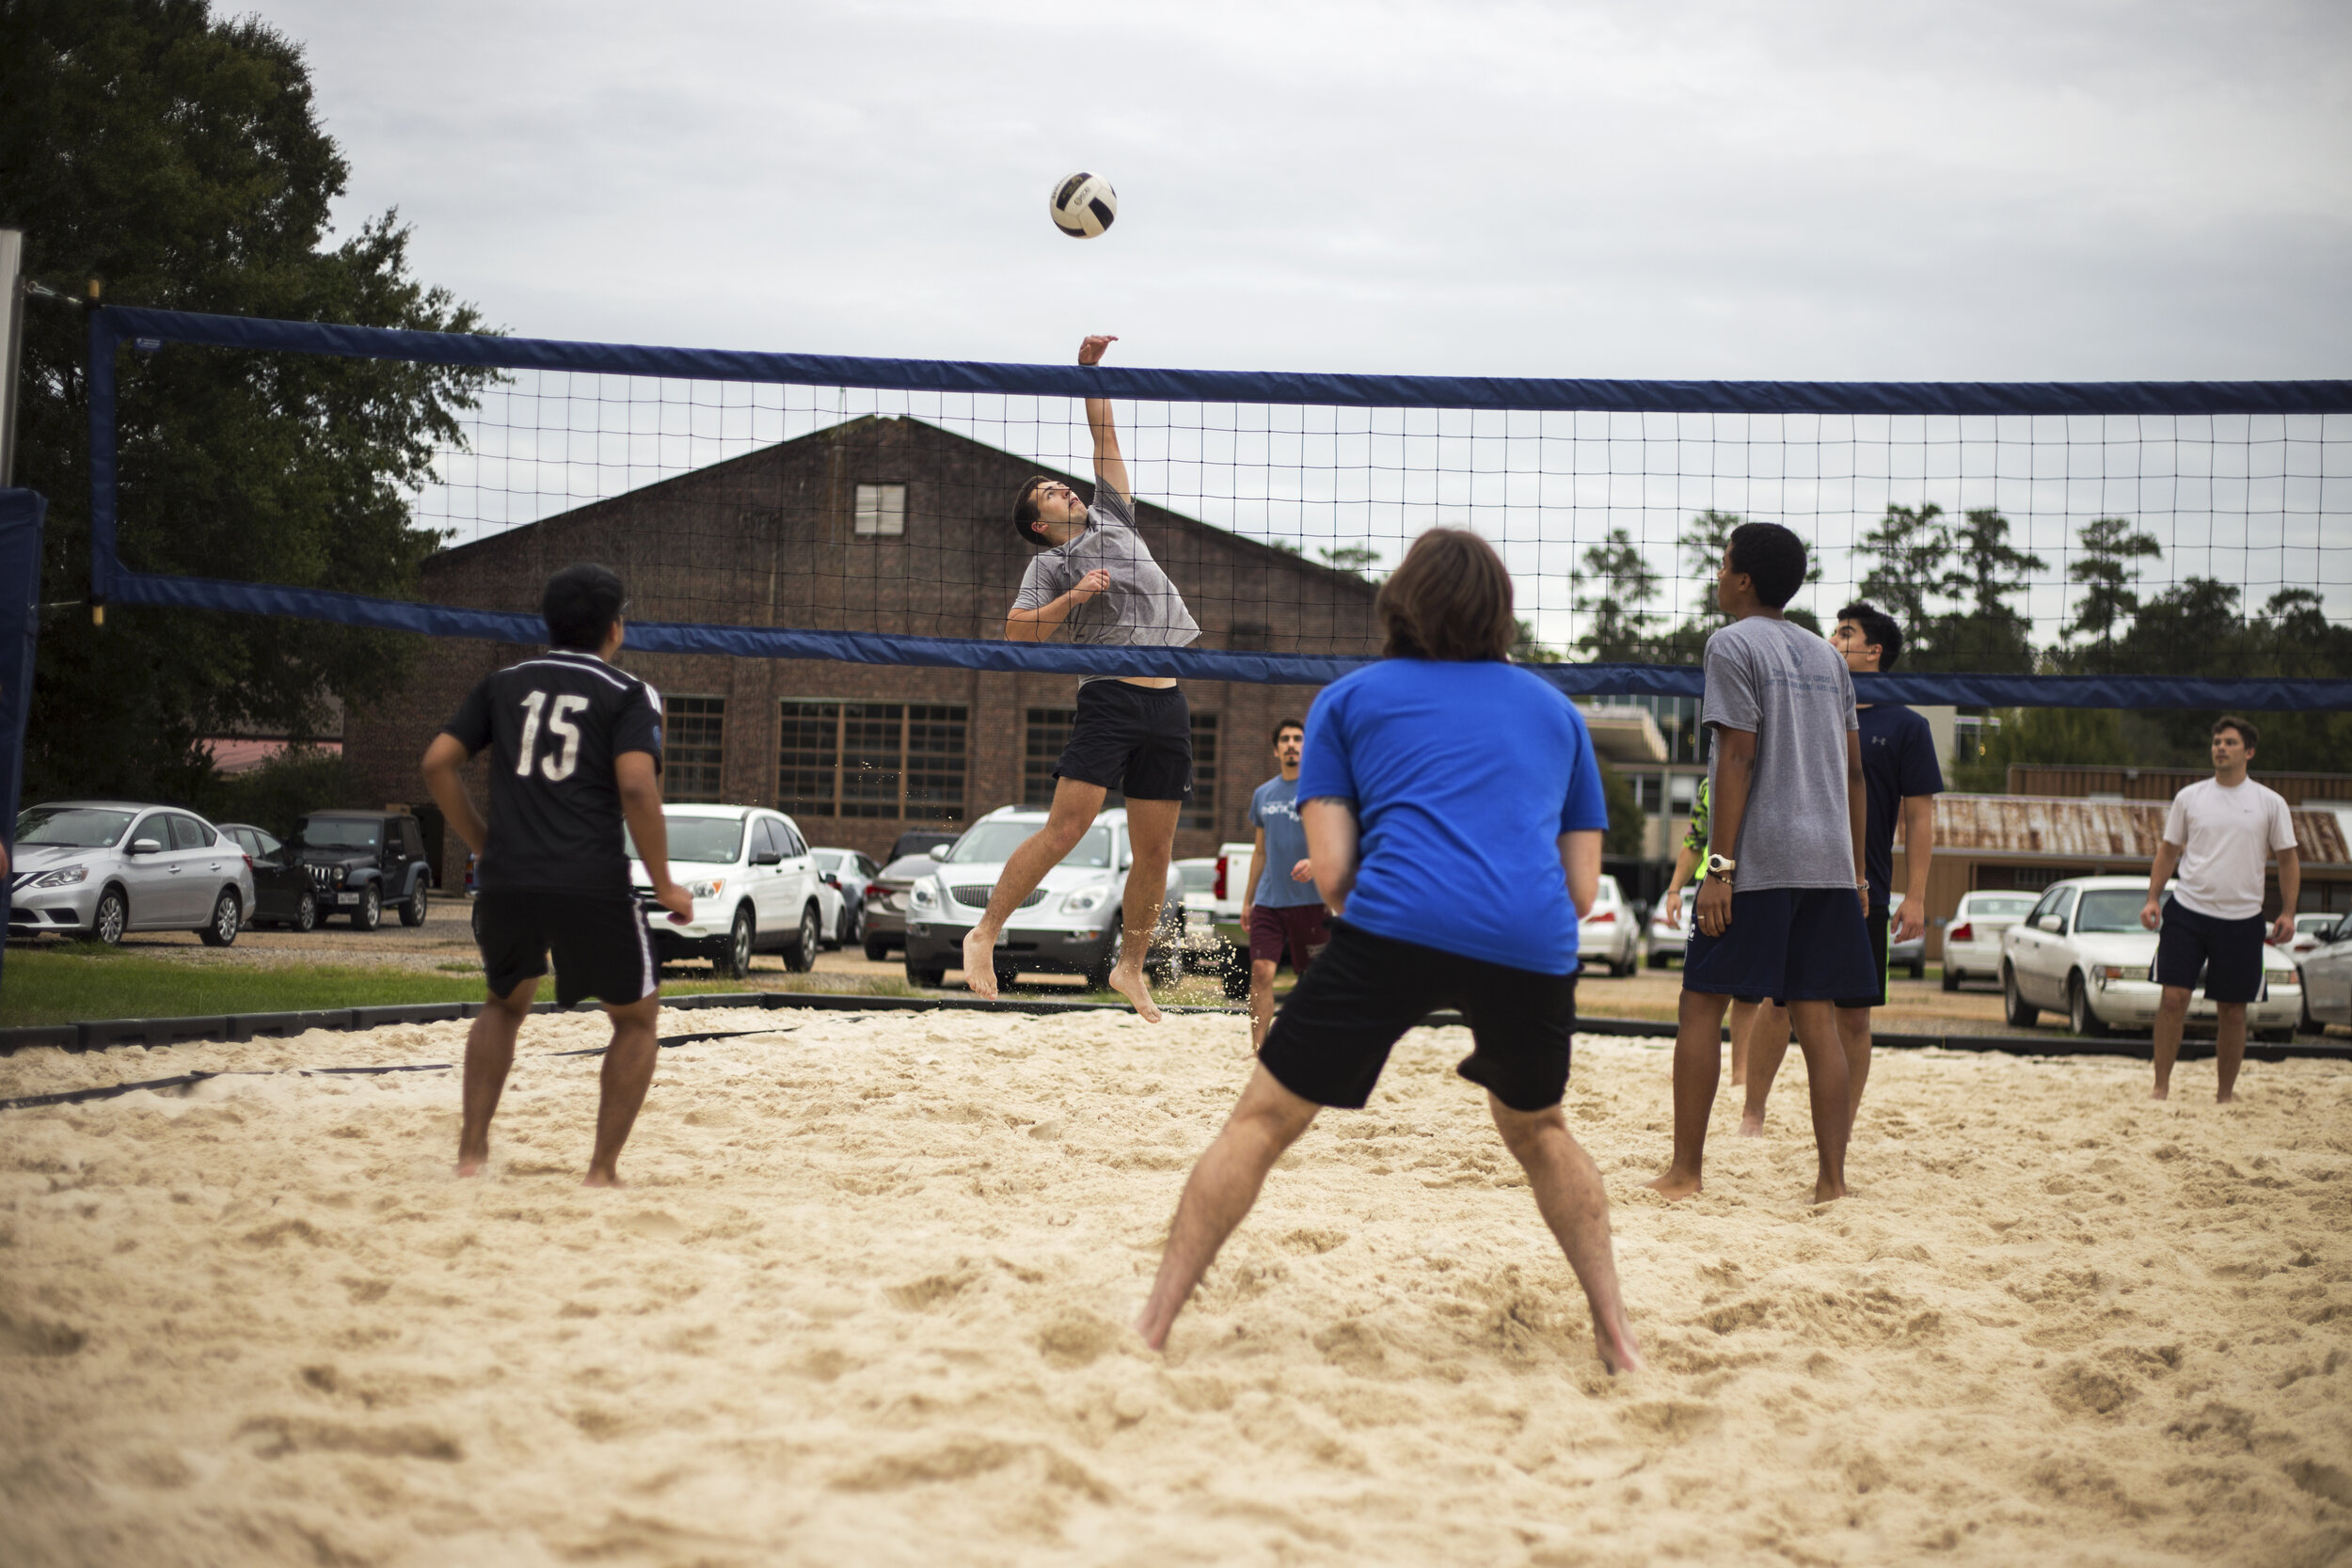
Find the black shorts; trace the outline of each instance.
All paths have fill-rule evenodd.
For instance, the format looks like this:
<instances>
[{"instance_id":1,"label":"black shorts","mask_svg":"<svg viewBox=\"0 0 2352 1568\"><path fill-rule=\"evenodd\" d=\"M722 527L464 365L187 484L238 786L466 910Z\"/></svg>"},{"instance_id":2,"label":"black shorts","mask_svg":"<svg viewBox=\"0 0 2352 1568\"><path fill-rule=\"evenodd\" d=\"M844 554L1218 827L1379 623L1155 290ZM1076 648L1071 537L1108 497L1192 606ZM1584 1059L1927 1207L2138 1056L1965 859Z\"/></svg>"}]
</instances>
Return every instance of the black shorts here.
<instances>
[{"instance_id":1,"label":"black shorts","mask_svg":"<svg viewBox=\"0 0 2352 1568\"><path fill-rule=\"evenodd\" d=\"M1873 958L1872 971L1876 981L1875 990L1835 1000L1834 1005L1838 1009L1869 1009L1885 1006L1889 960L1891 914L1886 907L1873 907L1866 921Z\"/></svg>"},{"instance_id":2,"label":"black shorts","mask_svg":"<svg viewBox=\"0 0 2352 1568\"><path fill-rule=\"evenodd\" d=\"M1683 990L1743 998L1767 997L1785 1006L1788 1000L1829 1000L1867 995L1870 988L1870 950L1858 896L1851 890L1808 888L1733 892L1731 922L1722 933L1712 937L1694 929L1688 940L1683 974Z\"/></svg>"},{"instance_id":3,"label":"black shorts","mask_svg":"<svg viewBox=\"0 0 2352 1568\"><path fill-rule=\"evenodd\" d=\"M1476 1048L1456 1070L1515 1110L1534 1113L1560 1103L1568 1076L1575 1015L1575 974L1550 976L1368 933L1343 921L1333 921L1331 940L1280 1008L1258 1056L1266 1069L1291 1092L1321 1105L1359 1109L1366 1103L1396 1039L1433 1011L1451 1005L1468 1018Z\"/></svg>"},{"instance_id":4,"label":"black shorts","mask_svg":"<svg viewBox=\"0 0 2352 1568\"><path fill-rule=\"evenodd\" d=\"M2265 923L2260 914L2236 920L2221 919L2188 909L2169 895L2163 904L2154 977L2160 986L2195 990L2201 981L2205 998L2216 1003L2244 1004L2260 1000L2263 993L2263 957Z\"/></svg>"},{"instance_id":5,"label":"black shorts","mask_svg":"<svg viewBox=\"0 0 2352 1568\"><path fill-rule=\"evenodd\" d=\"M1150 689L1114 679L1096 679L1080 686L1072 731L1054 775L1120 791L1128 800L1177 801L1192 795L1192 752L1188 705L1180 688Z\"/></svg>"},{"instance_id":6,"label":"black shorts","mask_svg":"<svg viewBox=\"0 0 2352 1568\"><path fill-rule=\"evenodd\" d=\"M566 1006L592 996L612 1006L631 1004L658 990L657 965L643 910L634 897L625 894L601 895L552 889L489 890L477 895L477 941L491 994L504 998L523 980L547 974L551 951L557 978L557 1001Z\"/></svg>"}]
</instances>

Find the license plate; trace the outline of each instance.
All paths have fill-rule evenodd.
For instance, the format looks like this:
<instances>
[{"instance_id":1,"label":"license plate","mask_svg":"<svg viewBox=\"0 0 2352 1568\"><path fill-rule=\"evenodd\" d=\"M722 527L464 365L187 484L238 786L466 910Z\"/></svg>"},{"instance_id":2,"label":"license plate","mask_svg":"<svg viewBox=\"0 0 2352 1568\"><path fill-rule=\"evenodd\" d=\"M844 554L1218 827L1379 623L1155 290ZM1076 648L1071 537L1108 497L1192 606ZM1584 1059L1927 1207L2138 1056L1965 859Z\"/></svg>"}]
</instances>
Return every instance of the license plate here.
<instances>
[{"instance_id":1,"label":"license plate","mask_svg":"<svg viewBox=\"0 0 2352 1568\"><path fill-rule=\"evenodd\" d=\"M336 903L341 904L357 905L360 900L360 895L356 893L345 892L336 895Z\"/></svg>"}]
</instances>

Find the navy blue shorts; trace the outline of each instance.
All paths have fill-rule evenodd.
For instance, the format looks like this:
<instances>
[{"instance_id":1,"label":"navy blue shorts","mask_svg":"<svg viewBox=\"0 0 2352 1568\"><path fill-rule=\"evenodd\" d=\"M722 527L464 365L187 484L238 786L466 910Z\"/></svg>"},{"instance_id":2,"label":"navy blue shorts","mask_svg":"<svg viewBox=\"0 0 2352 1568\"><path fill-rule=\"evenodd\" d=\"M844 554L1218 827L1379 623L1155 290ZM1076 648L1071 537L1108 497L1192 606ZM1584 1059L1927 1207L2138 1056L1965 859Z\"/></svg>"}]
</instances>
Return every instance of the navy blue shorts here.
<instances>
[{"instance_id":1,"label":"navy blue shorts","mask_svg":"<svg viewBox=\"0 0 2352 1568\"><path fill-rule=\"evenodd\" d=\"M2234 920L2213 917L2185 907L2169 895L2162 906L2160 937L2154 976L2160 986L2195 990L2201 974L2205 998L2216 1003L2250 1003L2261 999L2265 923L2260 914Z\"/></svg>"},{"instance_id":2,"label":"navy blue shorts","mask_svg":"<svg viewBox=\"0 0 2352 1568\"><path fill-rule=\"evenodd\" d=\"M1682 988L1704 993L1769 998L1781 1002L1861 998L1876 992L1879 983L1861 904L1854 890L1810 888L1733 892L1731 921L1721 936L1709 937L1694 928L1688 941Z\"/></svg>"}]
</instances>

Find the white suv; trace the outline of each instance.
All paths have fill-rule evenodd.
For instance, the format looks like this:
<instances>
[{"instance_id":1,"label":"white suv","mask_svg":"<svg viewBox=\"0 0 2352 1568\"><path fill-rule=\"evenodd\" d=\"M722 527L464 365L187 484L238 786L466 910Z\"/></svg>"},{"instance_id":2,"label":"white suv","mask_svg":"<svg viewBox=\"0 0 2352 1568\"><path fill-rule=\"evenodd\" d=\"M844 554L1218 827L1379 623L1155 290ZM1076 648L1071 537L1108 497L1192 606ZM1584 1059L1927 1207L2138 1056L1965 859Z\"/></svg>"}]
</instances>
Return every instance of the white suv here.
<instances>
[{"instance_id":1,"label":"white suv","mask_svg":"<svg viewBox=\"0 0 2352 1568\"><path fill-rule=\"evenodd\" d=\"M2026 915L2002 935L2001 976L2008 1022L2018 1028L2033 1025L2043 1007L2063 1012L2077 1036L2103 1037L2115 1027L2152 1028L2162 991L2152 976L2160 937L2139 924L2147 890L2146 878L2095 875L2054 883ZM2266 1039L2290 1041L2303 1009L2300 979L2292 959L2265 942L2263 954L2264 995L2248 1009L2248 1030ZM2217 1021L2217 1008L2200 986L2191 995L2188 1022L2209 1024Z\"/></svg>"},{"instance_id":2,"label":"white suv","mask_svg":"<svg viewBox=\"0 0 2352 1568\"><path fill-rule=\"evenodd\" d=\"M1631 975L1639 964L1641 927L1613 875L1599 875L1594 904L1579 922L1579 967L1588 973L1595 963L1604 963L1613 976Z\"/></svg>"},{"instance_id":3,"label":"white suv","mask_svg":"<svg viewBox=\"0 0 2352 1568\"><path fill-rule=\"evenodd\" d=\"M748 972L755 951L781 950L788 969L804 973L813 967L825 932L823 884L804 838L790 816L763 808L671 803L663 808L671 875L694 896L693 920L681 926L651 901L653 889L632 840L628 844L632 886L646 909L647 923L660 958L706 957L719 974L739 978Z\"/></svg>"}]
</instances>

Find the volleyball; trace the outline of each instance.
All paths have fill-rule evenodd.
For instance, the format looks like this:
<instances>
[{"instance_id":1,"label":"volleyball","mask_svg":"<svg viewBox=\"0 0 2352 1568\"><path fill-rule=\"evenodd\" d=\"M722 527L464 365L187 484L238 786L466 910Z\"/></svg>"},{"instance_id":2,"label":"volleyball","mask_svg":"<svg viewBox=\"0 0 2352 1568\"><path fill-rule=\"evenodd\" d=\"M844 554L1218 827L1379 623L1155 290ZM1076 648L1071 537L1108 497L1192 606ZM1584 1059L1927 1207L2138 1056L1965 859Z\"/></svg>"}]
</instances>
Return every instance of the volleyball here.
<instances>
[{"instance_id":1,"label":"volleyball","mask_svg":"<svg viewBox=\"0 0 2352 1568\"><path fill-rule=\"evenodd\" d=\"M1106 178L1080 171L1057 183L1049 198L1049 210L1055 225L1065 234L1074 238L1092 238L1100 235L1111 226L1116 216L1117 197Z\"/></svg>"}]
</instances>

